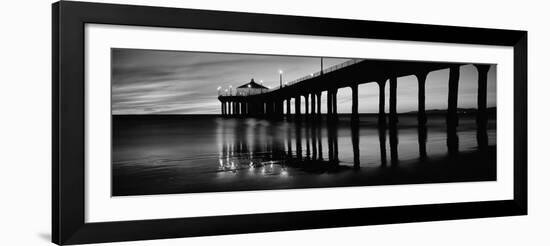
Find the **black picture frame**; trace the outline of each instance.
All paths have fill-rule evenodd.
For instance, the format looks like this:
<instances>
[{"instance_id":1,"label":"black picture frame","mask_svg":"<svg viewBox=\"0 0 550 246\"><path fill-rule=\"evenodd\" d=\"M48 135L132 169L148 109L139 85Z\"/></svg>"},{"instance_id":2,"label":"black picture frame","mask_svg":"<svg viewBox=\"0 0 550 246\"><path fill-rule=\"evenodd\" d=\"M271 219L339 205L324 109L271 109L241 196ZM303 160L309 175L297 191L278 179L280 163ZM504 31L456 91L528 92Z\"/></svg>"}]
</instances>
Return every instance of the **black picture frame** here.
<instances>
[{"instance_id":1,"label":"black picture frame","mask_svg":"<svg viewBox=\"0 0 550 246\"><path fill-rule=\"evenodd\" d=\"M356 20L230 12L139 6L62 1L53 4L52 9L52 101L52 242L59 244L74 244L153 239L307 229L399 223L522 215L527 215L527 31L521 31ZM514 199L506 200L364 208L239 215L92 223L85 223L85 151L84 47L86 23L179 28L322 36L469 44L493 45L513 47L514 65Z\"/></svg>"}]
</instances>

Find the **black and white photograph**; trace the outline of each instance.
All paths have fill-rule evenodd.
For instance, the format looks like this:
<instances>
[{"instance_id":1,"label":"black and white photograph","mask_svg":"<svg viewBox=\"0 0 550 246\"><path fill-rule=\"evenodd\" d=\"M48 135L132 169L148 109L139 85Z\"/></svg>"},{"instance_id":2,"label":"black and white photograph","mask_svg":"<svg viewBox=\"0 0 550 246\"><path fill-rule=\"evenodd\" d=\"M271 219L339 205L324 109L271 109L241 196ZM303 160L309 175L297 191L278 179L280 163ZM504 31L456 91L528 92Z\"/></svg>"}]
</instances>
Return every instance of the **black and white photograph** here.
<instances>
[{"instance_id":1,"label":"black and white photograph","mask_svg":"<svg viewBox=\"0 0 550 246\"><path fill-rule=\"evenodd\" d=\"M245 0L155 1L133 0L8 0L2 9L2 121L2 196L0 245L133 245L276 246L309 245L318 246L411 245L434 246L502 245L550 245L548 226L550 219L550 166L545 152L550 135L548 121L550 33L547 22L549 10L544 1L463 0L442 2L433 0L336 1L292 0L264 1Z\"/></svg>"},{"instance_id":2,"label":"black and white photograph","mask_svg":"<svg viewBox=\"0 0 550 246\"><path fill-rule=\"evenodd\" d=\"M431 61L389 60L362 58L293 56L272 54L251 54L117 48L111 48L112 196L122 196L314 188L489 181L495 181L497 176L496 134L497 64L439 62Z\"/></svg>"}]
</instances>

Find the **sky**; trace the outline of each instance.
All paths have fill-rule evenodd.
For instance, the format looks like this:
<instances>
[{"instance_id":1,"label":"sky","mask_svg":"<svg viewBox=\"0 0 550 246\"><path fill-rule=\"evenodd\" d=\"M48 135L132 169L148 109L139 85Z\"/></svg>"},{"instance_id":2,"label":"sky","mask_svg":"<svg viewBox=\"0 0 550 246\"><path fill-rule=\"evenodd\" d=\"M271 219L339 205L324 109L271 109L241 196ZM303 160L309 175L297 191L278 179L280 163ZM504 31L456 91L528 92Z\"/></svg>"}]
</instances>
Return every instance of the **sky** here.
<instances>
[{"instance_id":1,"label":"sky","mask_svg":"<svg viewBox=\"0 0 550 246\"><path fill-rule=\"evenodd\" d=\"M281 56L174 51L126 49L111 49L112 115L133 114L220 114L217 87L234 88L247 83L252 79L268 87L279 87L279 70L283 71L283 82L288 82L319 71L321 66L321 57ZM426 109L446 109L449 69L429 72L426 83ZM460 70L458 106L462 108L475 108L477 104L477 69L471 65L464 65ZM398 77L397 90L397 112L417 111L417 81L415 76ZM375 82L359 85L359 113L378 113L378 86ZM351 88L342 88L337 93L338 112L345 113L351 112ZM488 77L488 107L496 106L496 65L492 65ZM324 69L350 60L345 58L323 58ZM389 97L389 86L386 86L386 101ZM322 112L326 112L325 104L322 104ZM324 95L322 101L327 100Z\"/></svg>"}]
</instances>

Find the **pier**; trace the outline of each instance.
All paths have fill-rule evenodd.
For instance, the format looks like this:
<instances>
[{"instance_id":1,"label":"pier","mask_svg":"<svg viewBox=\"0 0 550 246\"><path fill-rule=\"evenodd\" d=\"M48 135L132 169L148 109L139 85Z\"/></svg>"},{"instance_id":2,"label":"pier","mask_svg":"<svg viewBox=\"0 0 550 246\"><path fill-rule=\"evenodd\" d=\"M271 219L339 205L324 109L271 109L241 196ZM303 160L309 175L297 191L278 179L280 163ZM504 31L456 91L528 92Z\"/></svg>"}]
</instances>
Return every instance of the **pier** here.
<instances>
[{"instance_id":1,"label":"pier","mask_svg":"<svg viewBox=\"0 0 550 246\"><path fill-rule=\"evenodd\" d=\"M300 78L288 83L282 83L276 88L261 90L256 93L238 93L238 91L220 92L218 98L221 104L221 115L225 117L256 117L274 119L321 119L321 95L326 91L326 121L338 120L338 107L336 98L339 89L350 87L352 92L352 104L351 113L356 119L358 115L358 106L359 84L376 83L379 89L379 118L382 123L386 121L385 87L389 86L389 115L390 122L397 122L397 96L398 78L413 75L418 79L418 117L419 123L426 123L426 117L425 102L426 98L425 91L426 78L430 72L443 69L450 69L448 96L447 121L450 128L454 128L458 123L457 111L458 93L458 86L460 75L460 66L468 65L470 64L458 63L378 60L352 59L348 61ZM487 76L490 66L489 64L472 64L478 69L478 94L477 101L479 114L478 119L481 123L485 120L487 100ZM293 114L290 106L293 99L295 108ZM301 112L303 102L305 111Z\"/></svg>"}]
</instances>

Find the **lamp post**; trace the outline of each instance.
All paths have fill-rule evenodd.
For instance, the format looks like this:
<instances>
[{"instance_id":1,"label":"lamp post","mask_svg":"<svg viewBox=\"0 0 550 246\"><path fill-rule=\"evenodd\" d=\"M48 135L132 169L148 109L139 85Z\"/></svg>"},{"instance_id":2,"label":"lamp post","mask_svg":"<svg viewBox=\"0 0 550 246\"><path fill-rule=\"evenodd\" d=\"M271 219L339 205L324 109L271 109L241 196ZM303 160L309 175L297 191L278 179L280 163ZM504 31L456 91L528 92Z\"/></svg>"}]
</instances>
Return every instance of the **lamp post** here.
<instances>
[{"instance_id":1,"label":"lamp post","mask_svg":"<svg viewBox=\"0 0 550 246\"><path fill-rule=\"evenodd\" d=\"M320 63L321 67L320 75L323 75L323 59L321 56L321 65Z\"/></svg>"},{"instance_id":2,"label":"lamp post","mask_svg":"<svg viewBox=\"0 0 550 246\"><path fill-rule=\"evenodd\" d=\"M282 88L282 77L283 71L281 70L279 70L280 78L280 88Z\"/></svg>"},{"instance_id":3,"label":"lamp post","mask_svg":"<svg viewBox=\"0 0 550 246\"><path fill-rule=\"evenodd\" d=\"M232 85L229 85L229 94L231 97L232 91Z\"/></svg>"}]
</instances>

